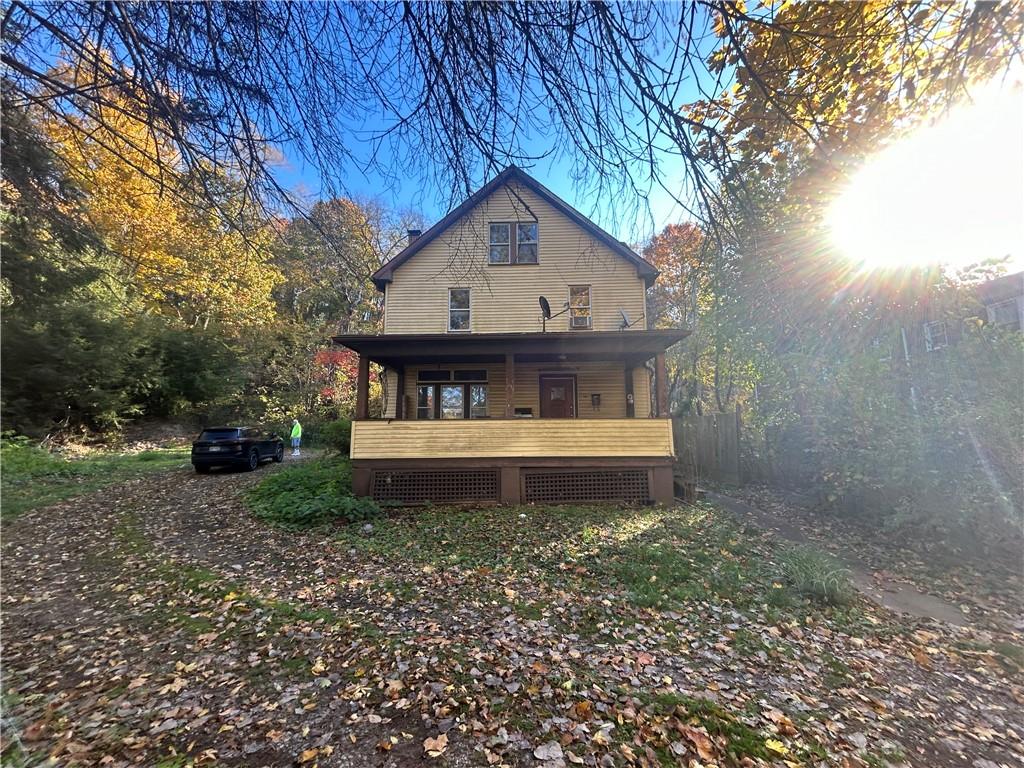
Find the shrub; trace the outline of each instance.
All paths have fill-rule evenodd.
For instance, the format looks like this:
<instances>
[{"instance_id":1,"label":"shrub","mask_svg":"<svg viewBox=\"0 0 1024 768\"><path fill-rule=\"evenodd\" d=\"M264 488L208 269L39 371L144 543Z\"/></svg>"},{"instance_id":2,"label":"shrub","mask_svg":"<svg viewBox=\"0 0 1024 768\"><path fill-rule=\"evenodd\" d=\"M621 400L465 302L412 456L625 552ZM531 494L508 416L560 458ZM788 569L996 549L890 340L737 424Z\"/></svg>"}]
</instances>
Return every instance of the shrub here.
<instances>
[{"instance_id":1,"label":"shrub","mask_svg":"<svg viewBox=\"0 0 1024 768\"><path fill-rule=\"evenodd\" d=\"M340 459L326 459L293 466L268 476L247 494L247 501L254 514L261 519L287 528L298 529L327 524L337 521L353 522L373 518L381 513L380 507L369 498L357 498L351 495L351 476L348 461Z\"/></svg>"},{"instance_id":2,"label":"shrub","mask_svg":"<svg viewBox=\"0 0 1024 768\"><path fill-rule=\"evenodd\" d=\"M322 424L319 433L320 441L323 446L336 452L345 457L349 456L351 437L351 421L347 419L340 419Z\"/></svg>"},{"instance_id":3,"label":"shrub","mask_svg":"<svg viewBox=\"0 0 1024 768\"><path fill-rule=\"evenodd\" d=\"M68 475L74 473L70 464L56 457L48 451L31 442L27 437L4 432L0 446L0 462L2 466L4 485L28 483L37 478L48 476Z\"/></svg>"},{"instance_id":4,"label":"shrub","mask_svg":"<svg viewBox=\"0 0 1024 768\"><path fill-rule=\"evenodd\" d=\"M798 546L787 550L780 558L784 580L799 593L817 602L829 605L841 605L850 602L854 592L849 571L832 557L810 546Z\"/></svg>"}]
</instances>

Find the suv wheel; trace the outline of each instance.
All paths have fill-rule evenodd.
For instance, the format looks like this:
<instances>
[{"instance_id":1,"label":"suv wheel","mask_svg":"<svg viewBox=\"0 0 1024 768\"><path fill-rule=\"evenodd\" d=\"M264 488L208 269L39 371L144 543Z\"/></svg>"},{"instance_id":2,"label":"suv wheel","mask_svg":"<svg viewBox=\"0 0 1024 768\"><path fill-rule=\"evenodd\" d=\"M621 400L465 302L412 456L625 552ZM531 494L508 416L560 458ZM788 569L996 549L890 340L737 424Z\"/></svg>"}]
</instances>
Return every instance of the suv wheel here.
<instances>
[{"instance_id":1,"label":"suv wheel","mask_svg":"<svg viewBox=\"0 0 1024 768\"><path fill-rule=\"evenodd\" d=\"M257 469L259 465L259 455L258 450L254 448L250 451L248 459L248 465L247 467L249 471L253 471Z\"/></svg>"},{"instance_id":2,"label":"suv wheel","mask_svg":"<svg viewBox=\"0 0 1024 768\"><path fill-rule=\"evenodd\" d=\"M279 463L283 462L284 456L284 447L283 443L278 445L273 456L273 460L275 463Z\"/></svg>"}]
</instances>

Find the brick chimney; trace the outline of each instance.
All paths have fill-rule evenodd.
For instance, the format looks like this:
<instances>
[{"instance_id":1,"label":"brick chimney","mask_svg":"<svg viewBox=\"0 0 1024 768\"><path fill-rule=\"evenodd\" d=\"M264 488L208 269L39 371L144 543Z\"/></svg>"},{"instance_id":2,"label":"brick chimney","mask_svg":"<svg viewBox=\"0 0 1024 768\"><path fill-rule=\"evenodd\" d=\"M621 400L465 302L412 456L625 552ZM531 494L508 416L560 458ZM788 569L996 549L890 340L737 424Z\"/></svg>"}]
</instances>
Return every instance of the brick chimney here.
<instances>
[{"instance_id":1,"label":"brick chimney","mask_svg":"<svg viewBox=\"0 0 1024 768\"><path fill-rule=\"evenodd\" d=\"M408 240L407 244L410 245L420 236L422 231L419 229L408 229L407 232Z\"/></svg>"}]
</instances>

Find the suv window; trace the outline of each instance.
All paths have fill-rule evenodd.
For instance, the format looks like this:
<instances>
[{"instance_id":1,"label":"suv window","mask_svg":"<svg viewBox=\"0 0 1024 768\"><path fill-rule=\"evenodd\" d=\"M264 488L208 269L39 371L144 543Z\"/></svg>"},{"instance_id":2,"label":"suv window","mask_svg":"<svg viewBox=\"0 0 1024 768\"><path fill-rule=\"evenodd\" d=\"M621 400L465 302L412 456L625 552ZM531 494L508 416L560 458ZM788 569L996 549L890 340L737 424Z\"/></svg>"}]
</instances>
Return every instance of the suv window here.
<instances>
[{"instance_id":1,"label":"suv window","mask_svg":"<svg viewBox=\"0 0 1024 768\"><path fill-rule=\"evenodd\" d=\"M249 438L258 439L260 436L260 430L252 428L245 430L245 437Z\"/></svg>"},{"instance_id":2,"label":"suv window","mask_svg":"<svg viewBox=\"0 0 1024 768\"><path fill-rule=\"evenodd\" d=\"M239 437L239 429L216 429L214 430L203 430L199 437L199 441L213 441L220 440L235 439Z\"/></svg>"}]
</instances>

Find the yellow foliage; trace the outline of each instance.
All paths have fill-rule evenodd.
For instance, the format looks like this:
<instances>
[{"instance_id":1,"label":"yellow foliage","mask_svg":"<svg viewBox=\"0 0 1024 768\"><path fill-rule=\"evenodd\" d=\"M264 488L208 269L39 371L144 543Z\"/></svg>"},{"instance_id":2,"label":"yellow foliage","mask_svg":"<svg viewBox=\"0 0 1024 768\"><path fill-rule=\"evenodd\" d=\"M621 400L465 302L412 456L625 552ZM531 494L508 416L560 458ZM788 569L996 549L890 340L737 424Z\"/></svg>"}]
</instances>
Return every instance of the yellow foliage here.
<instances>
[{"instance_id":1,"label":"yellow foliage","mask_svg":"<svg viewBox=\"0 0 1024 768\"><path fill-rule=\"evenodd\" d=\"M191 325L206 325L213 320L234 325L261 322L273 316L271 290L283 277L269 262L271 233L264 223L245 225L243 230L225 223L241 219L230 179L220 172L206 173L205 186L223 190L221 211L212 210L197 194L160 122L151 114L133 113L129 102L113 97L94 119L80 118L76 128L53 120L45 126L69 169L70 176L85 192L86 216L117 264L115 277L123 283L139 309L161 313Z\"/></svg>"}]
</instances>

